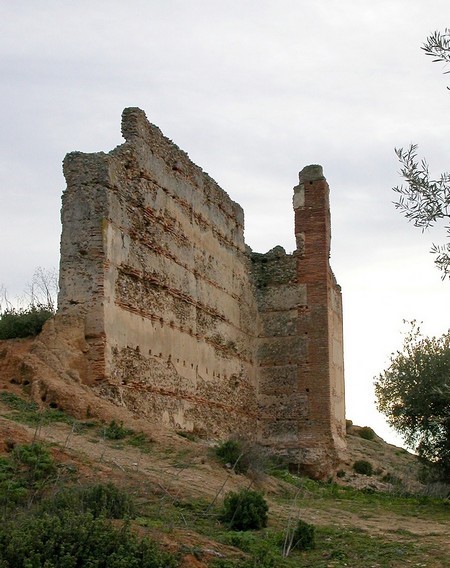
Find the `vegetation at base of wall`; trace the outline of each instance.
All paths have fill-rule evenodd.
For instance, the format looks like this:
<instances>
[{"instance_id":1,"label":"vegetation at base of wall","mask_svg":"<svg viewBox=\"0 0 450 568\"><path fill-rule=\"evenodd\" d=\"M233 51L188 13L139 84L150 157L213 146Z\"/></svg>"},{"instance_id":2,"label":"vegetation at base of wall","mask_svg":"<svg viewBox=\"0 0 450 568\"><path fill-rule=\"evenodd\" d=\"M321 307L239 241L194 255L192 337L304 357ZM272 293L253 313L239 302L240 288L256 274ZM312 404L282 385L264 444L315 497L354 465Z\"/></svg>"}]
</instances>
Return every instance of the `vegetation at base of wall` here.
<instances>
[{"instance_id":1,"label":"vegetation at base of wall","mask_svg":"<svg viewBox=\"0 0 450 568\"><path fill-rule=\"evenodd\" d=\"M217 568L291 568L304 567L325 568L331 566L351 566L355 568L367 568L369 560L373 565L388 566L425 564L431 552L424 543L417 541L417 535L401 534L399 539L394 536L378 537L363 530L337 526L331 518L327 523L326 515L320 514L321 522L315 526L316 548L304 551L293 550L288 557L283 557L283 541L287 520L280 516L279 511L286 511L293 507L293 495L298 493L297 506L300 515L302 511L314 512L344 510L360 516L362 510L368 516L391 518L392 513L408 518L414 517L426 520L448 519L449 507L445 500L422 497L403 497L375 492L368 493L330 483L315 481L290 475L297 485L305 490L298 492L293 486L293 492L284 496L273 496L280 510L269 515L269 528L247 531L223 530L217 523L218 513L209 501L195 498L172 501L169 496L155 495L152 506L147 500L145 514L138 519L139 524L170 534L177 530L184 531L187 526L191 535L193 530L208 539L207 546L227 556L211 561L211 556L203 555L201 547L195 548L195 558L208 560L208 565ZM242 551L243 555L239 557L235 551L226 551L215 546L214 542L226 544Z\"/></svg>"},{"instance_id":2,"label":"vegetation at base of wall","mask_svg":"<svg viewBox=\"0 0 450 568\"><path fill-rule=\"evenodd\" d=\"M38 335L41 331L44 324L55 313L53 307L48 305L31 305L26 308L17 308L9 307L0 313L0 340L19 338L23 338Z\"/></svg>"},{"instance_id":3,"label":"vegetation at base of wall","mask_svg":"<svg viewBox=\"0 0 450 568\"><path fill-rule=\"evenodd\" d=\"M359 429L358 433L359 437L360 437L366 440L373 441L375 438L375 433L374 431L371 427L365 426Z\"/></svg>"},{"instance_id":4,"label":"vegetation at base of wall","mask_svg":"<svg viewBox=\"0 0 450 568\"><path fill-rule=\"evenodd\" d=\"M299 506L309 506L313 504L315 508L323 508L339 499L339 508L354 513L358 513L362 507L367 508L373 506L375 510L379 508L405 517L423 517L429 519L447 518L450 504L447 497L450 487L446 485L424 487L420 494L413 494L407 491L382 492L370 490L360 490L350 486L341 485L331 482L318 481L294 475L286 471L275 471L274 476L293 486L293 490L297 495L297 502ZM285 497L279 501L283 505L289 503L289 498Z\"/></svg>"},{"instance_id":5,"label":"vegetation at base of wall","mask_svg":"<svg viewBox=\"0 0 450 568\"><path fill-rule=\"evenodd\" d=\"M368 476L371 476L373 473L373 467L371 463L366 460L357 460L353 465L353 470L357 473Z\"/></svg>"},{"instance_id":6,"label":"vegetation at base of wall","mask_svg":"<svg viewBox=\"0 0 450 568\"><path fill-rule=\"evenodd\" d=\"M220 515L220 520L227 525L232 530L243 531L255 529L260 529L267 526L269 508L267 503L262 494L259 492L247 489L241 489L240 491L228 493L224 500L222 511Z\"/></svg>"},{"instance_id":7,"label":"vegetation at base of wall","mask_svg":"<svg viewBox=\"0 0 450 568\"><path fill-rule=\"evenodd\" d=\"M215 507L212 497L200 499L183 494L183 499L164 490L165 482L159 487L152 483L134 489L137 499L128 506L128 498L122 499L123 493L115 488L65 487L65 466L56 466L46 446L39 444L41 449L25 450L16 444L6 456L0 458L0 487L9 491L1 493L0 514L4 519L0 524L0 540L4 523L20 532L19 519L58 516L58 511L90 530L97 530L93 520L109 525L108 518L114 518L113 529L118 530L126 526L134 540L133 529L139 524L139 534L150 529L153 535L163 533L168 535L189 533L189 546L179 543L179 550L217 568L277 568L347 566L354 568L364 568L369 564L386 566L427 564L427 559L436 556L436 550L425 537L421 540L406 531L378 537L371 533L352 528L337 527L323 512L339 509L364 518L381 517L389 518L392 513L404 518L417 518L424 522L448 521L450 502L446 499L367 492L329 482L321 482L293 475L283 468L276 469L276 476L292 485L283 484L280 494L271 495L277 506L270 514L270 527L241 532L228 529L228 524L219 524L220 511ZM298 514L308 520L312 511L321 512L313 517L323 519L315 528L316 548L302 551L292 549L287 557L283 557L283 539L288 521L280 512L292 510L294 496ZM226 557L214 560L202 545L198 545L195 534L199 535L199 543L206 537L210 541L206 548L218 551ZM9 402L17 409L27 409L27 403L18 397L11 397ZM124 565L133 567L134 557L125 556ZM214 542L228 544L236 549L223 550ZM15 557L7 567L18 565L20 558ZM104 425L95 423L99 437ZM166 564L153 564L157 566L172 566L170 557ZM103 560L92 556L92 565ZM136 434L132 434L118 444L125 443ZM183 462L187 468L188 455L184 455ZM110 557L108 565L113 566L114 557ZM109 538L116 539L116 533L110 533ZM34 531L34 525L29 523L29 530ZM60 534L57 527L55 538ZM86 517L94 519L85 522Z\"/></svg>"}]
</instances>

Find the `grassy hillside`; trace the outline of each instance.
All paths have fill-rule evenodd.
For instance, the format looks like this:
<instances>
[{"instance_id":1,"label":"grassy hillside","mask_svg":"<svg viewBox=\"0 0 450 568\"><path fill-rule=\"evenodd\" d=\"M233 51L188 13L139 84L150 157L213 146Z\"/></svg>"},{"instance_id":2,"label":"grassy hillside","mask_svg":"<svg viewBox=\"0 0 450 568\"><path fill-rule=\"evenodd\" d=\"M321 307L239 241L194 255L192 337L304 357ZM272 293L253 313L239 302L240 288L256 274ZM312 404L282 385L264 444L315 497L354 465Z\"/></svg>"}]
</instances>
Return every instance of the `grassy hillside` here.
<instances>
[{"instance_id":1,"label":"grassy hillside","mask_svg":"<svg viewBox=\"0 0 450 568\"><path fill-rule=\"evenodd\" d=\"M4 482L7 477L8 465L20 448L33 443L44 449L51 458L51 474L35 479L26 476L25 495L15 495L16 503L5 505L5 484L3 484L3 515L20 519L19 511L28 518L38 508L52 502L68 487L82 488L111 482L133 500L136 510L126 525L136 538L148 537L162 546L165 564L153 565L191 567L281 567L300 566L329 567L333 566L372 567L415 566L440 567L450 564L450 509L448 500L410 493L400 476L405 471L409 485L416 466L415 457L377 439L367 440L360 437L356 426L349 437L349 457L338 478L325 484L292 475L285 469L262 459L256 460L257 468L239 476L223 466L206 442L155 431L136 432L119 422L77 421L56 409L40 409L20 392L4 388L0 394L0 433ZM255 489L263 493L269 505L268 526L258 531L235 532L218 519L225 494L243 487ZM281 553L286 532L299 518L315 527L315 549L294 552L285 558ZM354 473L352 464L363 456L373 463L374 473L370 476ZM115 519L113 529L122 526L125 521ZM378 491L380 483L388 492Z\"/></svg>"}]
</instances>

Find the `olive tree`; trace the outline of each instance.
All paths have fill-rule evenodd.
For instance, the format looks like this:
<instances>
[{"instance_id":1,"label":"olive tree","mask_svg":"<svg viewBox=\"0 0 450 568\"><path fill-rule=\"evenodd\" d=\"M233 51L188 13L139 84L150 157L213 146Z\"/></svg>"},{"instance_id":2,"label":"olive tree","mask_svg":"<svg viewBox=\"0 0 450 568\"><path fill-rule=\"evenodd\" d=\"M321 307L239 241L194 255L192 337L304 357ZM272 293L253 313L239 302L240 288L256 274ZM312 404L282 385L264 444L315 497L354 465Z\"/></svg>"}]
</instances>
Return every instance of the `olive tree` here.
<instances>
[{"instance_id":1,"label":"olive tree","mask_svg":"<svg viewBox=\"0 0 450 568\"><path fill-rule=\"evenodd\" d=\"M389 424L402 436L409 447L417 451L418 455L435 469L441 479L450 481L450 331L440 337L424 338L416 322L411 322L411 328L406 335L402 350L392 354L389 367L375 379L375 391L377 399L377 407L386 417Z\"/></svg>"},{"instance_id":2,"label":"olive tree","mask_svg":"<svg viewBox=\"0 0 450 568\"><path fill-rule=\"evenodd\" d=\"M401 164L400 173L405 183L392 189L399 194L398 200L395 205L413 224L423 230L433 226L439 219L448 220L450 216L450 173L443 173L434 179L430 175L428 163L425 159L419 159L417 155L417 144L412 144L407 148L396 148L395 151ZM442 62L446 68L450 63L450 29L446 29L443 33L437 31L428 37L422 48L427 55L433 57L433 62ZM442 272L443 279L450 274L450 242L440 245L433 244L431 251L435 256L435 263ZM447 232L450 239L450 227L446 226ZM450 69L443 71L449 73Z\"/></svg>"}]
</instances>

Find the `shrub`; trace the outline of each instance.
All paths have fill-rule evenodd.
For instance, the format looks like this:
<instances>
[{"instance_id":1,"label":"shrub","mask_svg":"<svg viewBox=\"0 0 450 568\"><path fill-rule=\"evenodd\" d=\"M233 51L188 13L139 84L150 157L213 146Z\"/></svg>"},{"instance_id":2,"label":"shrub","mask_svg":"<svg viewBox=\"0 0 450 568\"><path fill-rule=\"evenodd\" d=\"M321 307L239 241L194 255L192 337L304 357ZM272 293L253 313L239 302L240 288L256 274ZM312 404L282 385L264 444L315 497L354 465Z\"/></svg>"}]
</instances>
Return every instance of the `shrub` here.
<instances>
[{"instance_id":1,"label":"shrub","mask_svg":"<svg viewBox=\"0 0 450 568\"><path fill-rule=\"evenodd\" d=\"M117 528L103 518L95 518L90 513L79 514L66 510L59 515L44 513L39 516L30 514L0 525L0 566L4 568L29 567L38 568L63 566L69 568L77 566L87 566L93 568L175 568L177 564L174 556L162 551L152 542L145 539L141 540L131 532L127 524Z\"/></svg>"},{"instance_id":2,"label":"shrub","mask_svg":"<svg viewBox=\"0 0 450 568\"><path fill-rule=\"evenodd\" d=\"M268 514L268 505L262 494L256 491L244 489L237 492L230 492L225 498L222 511L220 518L221 521L229 524L229 528L233 530L243 530L259 529L267 526Z\"/></svg>"},{"instance_id":3,"label":"shrub","mask_svg":"<svg viewBox=\"0 0 450 568\"><path fill-rule=\"evenodd\" d=\"M246 473L241 468L241 461L243 456L243 452L242 445L238 440L228 440L218 445L215 451L216 455L224 465L228 464L234 468L236 472Z\"/></svg>"},{"instance_id":4,"label":"shrub","mask_svg":"<svg viewBox=\"0 0 450 568\"><path fill-rule=\"evenodd\" d=\"M131 496L111 483L106 484L98 484L93 486L77 487L65 489L57 493L52 499L48 499L43 506L44 510L53 514L57 514L61 511L66 510L71 510L81 514L90 513L95 518L101 517L115 519L133 518L135 515L135 503Z\"/></svg>"},{"instance_id":5,"label":"shrub","mask_svg":"<svg viewBox=\"0 0 450 568\"><path fill-rule=\"evenodd\" d=\"M19 445L15 446L11 454L15 475L23 479L26 484L30 487L39 485L55 475L56 471L56 466L53 459L45 447L38 443L30 443L32 444Z\"/></svg>"},{"instance_id":6,"label":"shrub","mask_svg":"<svg viewBox=\"0 0 450 568\"><path fill-rule=\"evenodd\" d=\"M262 568L276 568L280 566L279 561L280 560L278 551L273 549L273 547L270 542L264 541L259 541L250 551L251 557L248 562L244 564L245 568L251 568L255 567Z\"/></svg>"},{"instance_id":7,"label":"shrub","mask_svg":"<svg viewBox=\"0 0 450 568\"><path fill-rule=\"evenodd\" d=\"M45 322L54 315L54 311L50 306L44 305L32 305L27 308L23 309L8 308L4 312L0 314L0 339L24 338L30 336L35 336L39 334Z\"/></svg>"},{"instance_id":8,"label":"shrub","mask_svg":"<svg viewBox=\"0 0 450 568\"><path fill-rule=\"evenodd\" d=\"M375 437L375 433L373 429L371 427L365 426L358 431L358 434L361 438L372 441Z\"/></svg>"},{"instance_id":9,"label":"shrub","mask_svg":"<svg viewBox=\"0 0 450 568\"><path fill-rule=\"evenodd\" d=\"M314 525L312 525L300 519L299 519L296 526L293 536L291 549L304 550L309 550L315 548L315 529Z\"/></svg>"},{"instance_id":10,"label":"shrub","mask_svg":"<svg viewBox=\"0 0 450 568\"><path fill-rule=\"evenodd\" d=\"M30 498L34 499L39 495L48 482L54 479L57 469L55 464L52 458L46 449L40 444L36 443L22 445L16 445L9 457L0 457L0 504L2 508L2 513L6 514L8 510L26 502Z\"/></svg>"},{"instance_id":11,"label":"shrub","mask_svg":"<svg viewBox=\"0 0 450 568\"><path fill-rule=\"evenodd\" d=\"M283 557L289 556L292 550L310 550L315 548L315 526L308 523L302 520L300 518L294 528L289 527L283 534L279 534L278 539L278 544L282 547Z\"/></svg>"},{"instance_id":12,"label":"shrub","mask_svg":"<svg viewBox=\"0 0 450 568\"><path fill-rule=\"evenodd\" d=\"M108 426L103 427L103 433L106 438L113 440L117 440L122 439L134 433L133 431L124 427L122 422L118 423L113 419Z\"/></svg>"},{"instance_id":13,"label":"shrub","mask_svg":"<svg viewBox=\"0 0 450 568\"><path fill-rule=\"evenodd\" d=\"M27 495L27 491L19 479L16 479L15 469L11 459L4 457L0 457L0 506L5 512L7 508L18 504L26 499Z\"/></svg>"},{"instance_id":14,"label":"shrub","mask_svg":"<svg viewBox=\"0 0 450 568\"><path fill-rule=\"evenodd\" d=\"M356 473L362 474L364 475L371 476L373 472L373 467L371 463L365 460L358 460L353 464L353 468Z\"/></svg>"}]
</instances>

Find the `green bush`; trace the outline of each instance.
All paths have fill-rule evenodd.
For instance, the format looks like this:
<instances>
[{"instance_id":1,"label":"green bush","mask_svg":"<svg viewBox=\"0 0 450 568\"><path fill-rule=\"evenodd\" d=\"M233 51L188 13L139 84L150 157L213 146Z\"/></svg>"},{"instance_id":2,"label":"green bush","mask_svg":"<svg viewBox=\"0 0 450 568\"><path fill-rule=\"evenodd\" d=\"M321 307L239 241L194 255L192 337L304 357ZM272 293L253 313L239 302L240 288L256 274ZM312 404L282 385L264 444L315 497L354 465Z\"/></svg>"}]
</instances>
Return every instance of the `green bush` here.
<instances>
[{"instance_id":1,"label":"green bush","mask_svg":"<svg viewBox=\"0 0 450 568\"><path fill-rule=\"evenodd\" d=\"M66 488L57 493L43 504L43 509L49 513L56 514L64 510L71 510L81 514L90 513L95 518L101 517L115 519L134 518L136 510L134 501L131 496L111 483L91 486Z\"/></svg>"},{"instance_id":2,"label":"green bush","mask_svg":"<svg viewBox=\"0 0 450 568\"><path fill-rule=\"evenodd\" d=\"M246 473L246 468L242 465L243 451L242 444L240 441L232 439L223 442L216 447L215 452L217 456L224 465L228 464L233 467L236 472L241 473Z\"/></svg>"},{"instance_id":3,"label":"green bush","mask_svg":"<svg viewBox=\"0 0 450 568\"><path fill-rule=\"evenodd\" d=\"M36 443L22 445L16 445L9 456L0 458L0 504L2 508L2 513L6 514L8 510L25 503L31 496L33 500L40 495L49 482L55 479L57 469L52 457L43 445Z\"/></svg>"},{"instance_id":4,"label":"green bush","mask_svg":"<svg viewBox=\"0 0 450 568\"><path fill-rule=\"evenodd\" d=\"M312 525L300 519L299 519L296 526L293 536L291 549L304 550L309 550L315 548L315 527Z\"/></svg>"},{"instance_id":5,"label":"green bush","mask_svg":"<svg viewBox=\"0 0 450 568\"><path fill-rule=\"evenodd\" d=\"M173 555L163 552L152 542L146 539L141 540L131 532L127 524L117 528L103 518L95 518L91 513L79 514L66 510L57 515L44 513L39 516L30 514L2 524L0 528L0 567L5 568L73 568L84 566L91 568L176 568L177 562Z\"/></svg>"},{"instance_id":6,"label":"green bush","mask_svg":"<svg viewBox=\"0 0 450 568\"><path fill-rule=\"evenodd\" d=\"M361 438L372 441L375 437L375 433L373 429L371 427L365 426L363 428L362 426L358 432L358 434Z\"/></svg>"},{"instance_id":7,"label":"green bush","mask_svg":"<svg viewBox=\"0 0 450 568\"><path fill-rule=\"evenodd\" d=\"M14 466L11 459L4 457L0 457L0 506L3 511L20 503L25 501L28 493L21 480L17 478Z\"/></svg>"},{"instance_id":8,"label":"green bush","mask_svg":"<svg viewBox=\"0 0 450 568\"><path fill-rule=\"evenodd\" d=\"M53 459L45 447L38 443L32 443L23 445L16 445L11 453L15 474L25 481L28 486L33 487L53 477L56 473L56 466Z\"/></svg>"},{"instance_id":9,"label":"green bush","mask_svg":"<svg viewBox=\"0 0 450 568\"><path fill-rule=\"evenodd\" d=\"M365 475L370 476L373 474L373 467L371 463L365 460L357 460L353 465L354 472Z\"/></svg>"},{"instance_id":10,"label":"green bush","mask_svg":"<svg viewBox=\"0 0 450 568\"><path fill-rule=\"evenodd\" d=\"M118 423L113 419L109 424L103 428L104 437L113 440L117 440L125 438L133 433L133 431L124 427L122 422Z\"/></svg>"},{"instance_id":11,"label":"green bush","mask_svg":"<svg viewBox=\"0 0 450 568\"><path fill-rule=\"evenodd\" d=\"M24 338L30 336L35 336L39 334L45 322L54 315L54 311L50 306L44 305L32 305L24 309L9 308L0 314L0 339Z\"/></svg>"},{"instance_id":12,"label":"green bush","mask_svg":"<svg viewBox=\"0 0 450 568\"><path fill-rule=\"evenodd\" d=\"M230 529L234 530L243 531L254 529L259 529L267 526L268 514L268 505L262 494L256 491L247 489L243 489L238 492L230 492L225 498L220 518L221 522L228 523Z\"/></svg>"}]
</instances>

